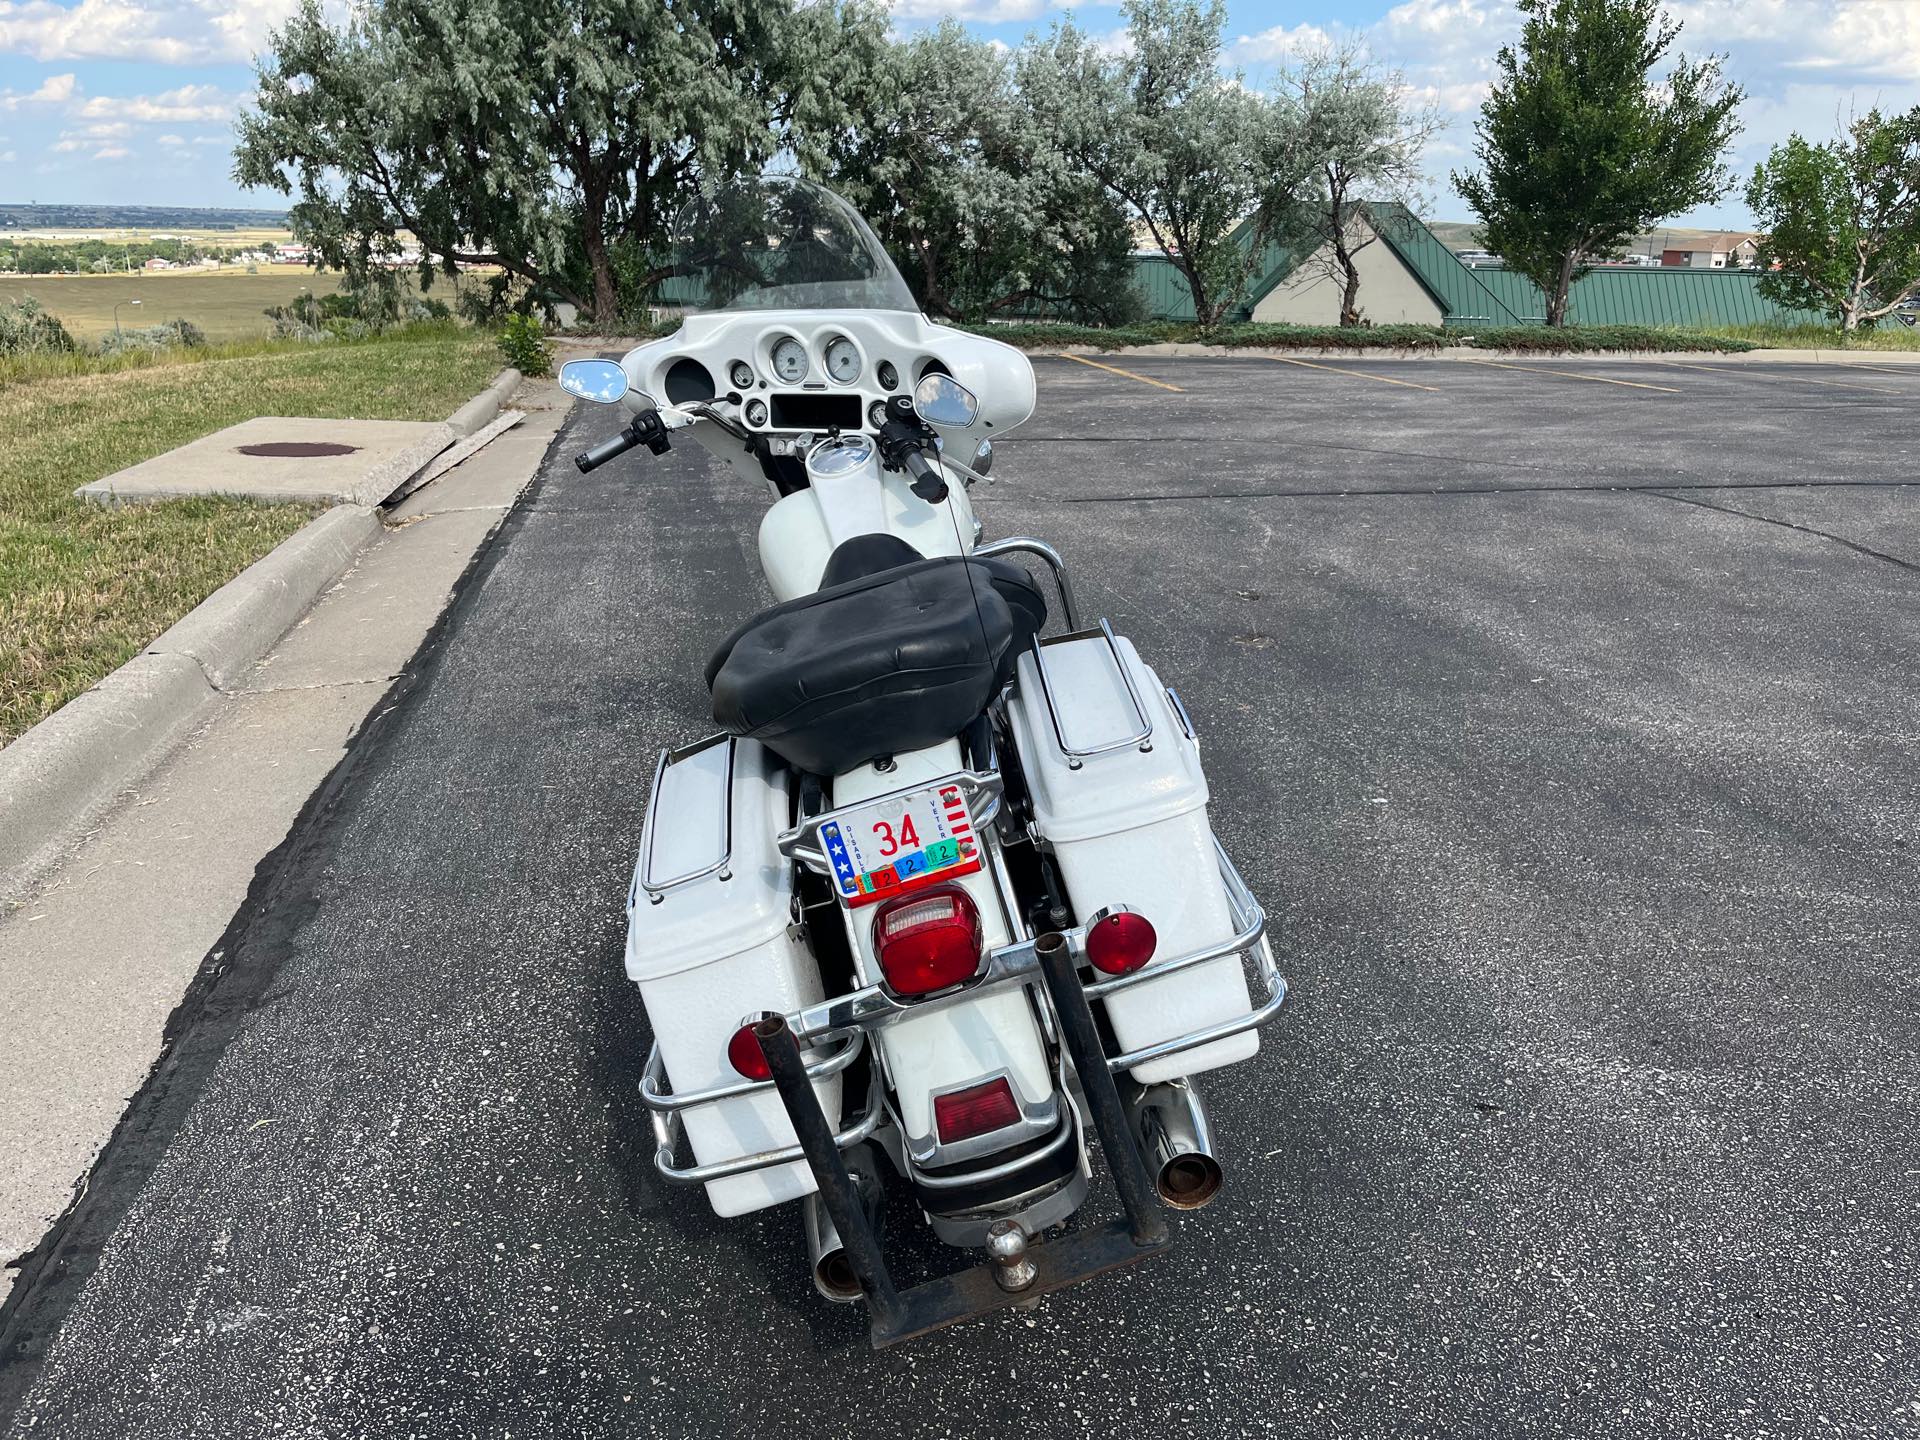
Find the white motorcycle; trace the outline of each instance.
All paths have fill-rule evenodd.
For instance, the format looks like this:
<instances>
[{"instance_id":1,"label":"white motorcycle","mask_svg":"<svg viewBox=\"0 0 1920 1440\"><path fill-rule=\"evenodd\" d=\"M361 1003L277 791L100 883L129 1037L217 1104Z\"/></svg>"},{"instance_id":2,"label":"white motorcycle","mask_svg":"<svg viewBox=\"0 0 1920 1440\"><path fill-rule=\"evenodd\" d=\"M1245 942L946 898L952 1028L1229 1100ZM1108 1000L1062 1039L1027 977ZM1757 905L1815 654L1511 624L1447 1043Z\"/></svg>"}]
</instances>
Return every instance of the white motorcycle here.
<instances>
[{"instance_id":1,"label":"white motorcycle","mask_svg":"<svg viewBox=\"0 0 1920 1440\"><path fill-rule=\"evenodd\" d=\"M588 471L639 445L660 454L685 435L771 493L757 548L776 603L727 636L706 668L719 733L661 753L628 902L627 974L639 987L655 1037L640 1082L667 1181L701 1186L722 1217L799 1200L817 1289L830 1300L866 1303L877 1346L1031 1298L1168 1247L1163 1206L1195 1210L1213 1199L1223 1178L1194 1076L1251 1057L1286 996L1255 900L1213 835L1195 728L1179 698L1104 619L1085 625L1059 553L1032 537L984 543L968 491L991 470L991 441L1030 418L1036 385L1027 357L1005 344L926 321L872 231L837 195L795 178L739 183L689 207L676 226L676 297L690 308L679 332L612 360L567 363L562 387L630 415L617 436L576 457ZM884 1161L941 1240L988 1252L980 1264L906 1290L894 1287L877 1236ZM1069 1224L1090 1193L1095 1134L1125 1214L1109 1224ZM1065 627L1046 637L1048 571Z\"/></svg>"}]
</instances>

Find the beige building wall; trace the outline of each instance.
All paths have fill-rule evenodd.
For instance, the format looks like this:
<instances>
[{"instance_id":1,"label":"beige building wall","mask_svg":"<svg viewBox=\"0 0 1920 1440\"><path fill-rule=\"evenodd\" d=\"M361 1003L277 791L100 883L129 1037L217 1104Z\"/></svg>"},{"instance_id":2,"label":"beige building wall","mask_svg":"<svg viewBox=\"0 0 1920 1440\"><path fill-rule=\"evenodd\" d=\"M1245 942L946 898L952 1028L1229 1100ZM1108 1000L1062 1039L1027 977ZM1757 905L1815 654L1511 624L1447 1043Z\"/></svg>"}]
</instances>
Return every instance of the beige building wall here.
<instances>
[{"instance_id":1,"label":"beige building wall","mask_svg":"<svg viewBox=\"0 0 1920 1440\"><path fill-rule=\"evenodd\" d=\"M1361 278L1358 301L1363 319L1378 324L1442 324L1445 312L1387 243L1377 239L1358 252L1357 263ZM1255 322L1309 325L1338 325L1342 285L1327 275L1319 263L1321 256L1330 255L1330 245L1306 265L1299 267L1256 305L1251 317ZM1357 227L1371 232L1364 219L1354 221Z\"/></svg>"}]
</instances>

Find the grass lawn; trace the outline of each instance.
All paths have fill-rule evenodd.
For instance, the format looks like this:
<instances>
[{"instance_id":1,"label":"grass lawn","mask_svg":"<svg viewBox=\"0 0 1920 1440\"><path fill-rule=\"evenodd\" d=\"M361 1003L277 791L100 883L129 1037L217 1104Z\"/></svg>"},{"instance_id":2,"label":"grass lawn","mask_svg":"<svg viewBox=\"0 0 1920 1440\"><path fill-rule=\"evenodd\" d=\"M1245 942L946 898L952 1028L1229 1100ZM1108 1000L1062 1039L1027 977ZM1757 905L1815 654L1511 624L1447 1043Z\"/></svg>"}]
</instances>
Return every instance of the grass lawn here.
<instances>
[{"instance_id":1,"label":"grass lawn","mask_svg":"<svg viewBox=\"0 0 1920 1440\"><path fill-rule=\"evenodd\" d=\"M480 389L503 364L490 336L436 326L397 338L347 344L252 346L248 353L188 352L194 358L87 374L19 366L0 369L0 632L0 743L5 743L130 658L193 606L306 522L315 509L209 498L111 510L74 500L73 488L233 423L261 415L410 419L442 419Z\"/></svg>"},{"instance_id":2,"label":"grass lawn","mask_svg":"<svg viewBox=\"0 0 1920 1440\"><path fill-rule=\"evenodd\" d=\"M1920 351L1920 328L1910 328L1889 318L1870 329L1857 330L1849 339L1836 327L1804 326L1746 326L1721 328L1711 333L1749 342L1767 348L1844 349L1878 351Z\"/></svg>"},{"instance_id":3,"label":"grass lawn","mask_svg":"<svg viewBox=\"0 0 1920 1440\"><path fill-rule=\"evenodd\" d=\"M115 303L123 329L143 328L181 317L199 326L211 342L266 337L272 329L264 308L292 302L304 288L320 295L334 292L341 277L335 273L319 274L302 266L262 267L256 275L241 270L212 272L136 272L132 275L72 276L0 275L0 299L17 300L30 295L58 317L76 340L90 344L113 332ZM440 297L452 301L450 285ZM126 303L138 299L138 308Z\"/></svg>"}]
</instances>

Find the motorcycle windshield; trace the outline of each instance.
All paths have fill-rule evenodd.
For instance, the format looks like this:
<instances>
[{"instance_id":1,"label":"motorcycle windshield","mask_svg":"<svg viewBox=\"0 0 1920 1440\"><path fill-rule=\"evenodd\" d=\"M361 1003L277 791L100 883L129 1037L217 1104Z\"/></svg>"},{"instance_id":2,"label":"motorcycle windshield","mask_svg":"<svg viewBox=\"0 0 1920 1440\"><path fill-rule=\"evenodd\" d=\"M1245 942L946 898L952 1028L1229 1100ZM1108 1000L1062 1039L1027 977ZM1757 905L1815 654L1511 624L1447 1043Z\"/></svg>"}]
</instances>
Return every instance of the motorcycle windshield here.
<instances>
[{"instance_id":1,"label":"motorcycle windshield","mask_svg":"<svg viewBox=\"0 0 1920 1440\"><path fill-rule=\"evenodd\" d=\"M872 230L846 201L818 184L795 177L764 177L731 183L687 204L671 230L673 277L662 284L661 299L691 310L873 309L918 312L918 304Z\"/></svg>"}]
</instances>

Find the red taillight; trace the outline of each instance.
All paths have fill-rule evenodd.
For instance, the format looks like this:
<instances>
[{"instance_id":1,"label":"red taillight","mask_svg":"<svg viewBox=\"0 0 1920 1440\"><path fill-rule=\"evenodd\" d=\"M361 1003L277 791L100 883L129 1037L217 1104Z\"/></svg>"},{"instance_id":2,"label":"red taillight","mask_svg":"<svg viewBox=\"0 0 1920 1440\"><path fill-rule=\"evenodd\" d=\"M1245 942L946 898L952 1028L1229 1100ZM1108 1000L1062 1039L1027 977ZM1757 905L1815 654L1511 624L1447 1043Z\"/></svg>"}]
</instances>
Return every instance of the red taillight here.
<instances>
[{"instance_id":1,"label":"red taillight","mask_svg":"<svg viewBox=\"0 0 1920 1440\"><path fill-rule=\"evenodd\" d=\"M732 1067L743 1077L752 1080L768 1080L771 1076L770 1068L759 1045L755 1027L760 1017L751 1017L742 1023L729 1039L727 1046L727 1058Z\"/></svg>"},{"instance_id":2,"label":"red taillight","mask_svg":"<svg viewBox=\"0 0 1920 1440\"><path fill-rule=\"evenodd\" d=\"M957 887L933 890L887 904L875 916L873 936L877 957L889 988L902 995L922 995L949 988L972 977L979 969L982 941L979 913L970 897Z\"/></svg>"},{"instance_id":3,"label":"red taillight","mask_svg":"<svg viewBox=\"0 0 1920 1440\"><path fill-rule=\"evenodd\" d=\"M942 1143L953 1143L1014 1125L1023 1118L1008 1079L998 1078L978 1086L935 1097L933 1104L938 1135Z\"/></svg>"},{"instance_id":4,"label":"red taillight","mask_svg":"<svg viewBox=\"0 0 1920 1440\"><path fill-rule=\"evenodd\" d=\"M1151 923L1143 915L1125 910L1112 910L1097 915L1088 927L1085 944L1088 960L1097 970L1109 975L1124 975L1140 969L1152 958L1157 944L1157 935Z\"/></svg>"}]
</instances>

